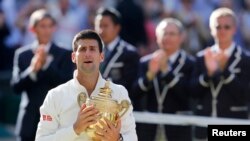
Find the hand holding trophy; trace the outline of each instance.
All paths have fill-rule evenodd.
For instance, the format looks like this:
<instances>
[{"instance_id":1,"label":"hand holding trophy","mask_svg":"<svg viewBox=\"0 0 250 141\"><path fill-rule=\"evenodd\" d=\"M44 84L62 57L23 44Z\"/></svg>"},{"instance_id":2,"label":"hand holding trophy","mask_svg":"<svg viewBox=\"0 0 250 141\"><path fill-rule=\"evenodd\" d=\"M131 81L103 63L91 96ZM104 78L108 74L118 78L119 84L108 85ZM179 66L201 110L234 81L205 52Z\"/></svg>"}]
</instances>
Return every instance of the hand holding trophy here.
<instances>
[{"instance_id":1,"label":"hand holding trophy","mask_svg":"<svg viewBox=\"0 0 250 141\"><path fill-rule=\"evenodd\" d=\"M110 81L108 80L103 88L100 88L100 92L99 92L98 96L91 96L89 99L86 94L87 93L80 93L78 96L78 103L80 107L84 102L86 105L87 106L93 105L99 112L99 116L97 122L87 127L86 131L87 135L93 139L94 141L98 141L98 139L96 137L96 132L97 128L101 128L104 126L101 124L105 123L107 124L106 120L107 121L115 125L118 123L116 123L118 118L118 117L122 117L128 110L130 105L129 101L125 100L122 100L120 104L116 100L112 99L112 95L111 97L112 92L111 88L109 86Z\"/></svg>"}]
</instances>

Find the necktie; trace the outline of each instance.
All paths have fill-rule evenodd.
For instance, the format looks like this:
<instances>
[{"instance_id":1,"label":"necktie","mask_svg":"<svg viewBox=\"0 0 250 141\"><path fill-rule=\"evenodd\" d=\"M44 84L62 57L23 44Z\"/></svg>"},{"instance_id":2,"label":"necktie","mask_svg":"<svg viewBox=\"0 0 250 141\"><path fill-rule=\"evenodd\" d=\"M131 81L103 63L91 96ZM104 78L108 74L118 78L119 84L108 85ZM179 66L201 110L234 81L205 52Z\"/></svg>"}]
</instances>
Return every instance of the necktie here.
<instances>
[{"instance_id":1,"label":"necktie","mask_svg":"<svg viewBox=\"0 0 250 141\"><path fill-rule=\"evenodd\" d=\"M106 45L104 48L104 60L100 65L100 70L102 74L103 74L106 67L106 65L105 65L108 57L110 54L110 52L108 48L107 47Z\"/></svg>"},{"instance_id":2,"label":"necktie","mask_svg":"<svg viewBox=\"0 0 250 141\"><path fill-rule=\"evenodd\" d=\"M167 62L169 66L172 66L172 62L168 59L168 61Z\"/></svg>"},{"instance_id":3,"label":"necktie","mask_svg":"<svg viewBox=\"0 0 250 141\"><path fill-rule=\"evenodd\" d=\"M172 65L173 65L171 61L169 60L167 61L168 65L168 70L171 70L172 69Z\"/></svg>"},{"instance_id":4,"label":"necktie","mask_svg":"<svg viewBox=\"0 0 250 141\"><path fill-rule=\"evenodd\" d=\"M105 57L104 58L106 59L110 56L111 52L105 45L104 50L104 55Z\"/></svg>"}]
</instances>

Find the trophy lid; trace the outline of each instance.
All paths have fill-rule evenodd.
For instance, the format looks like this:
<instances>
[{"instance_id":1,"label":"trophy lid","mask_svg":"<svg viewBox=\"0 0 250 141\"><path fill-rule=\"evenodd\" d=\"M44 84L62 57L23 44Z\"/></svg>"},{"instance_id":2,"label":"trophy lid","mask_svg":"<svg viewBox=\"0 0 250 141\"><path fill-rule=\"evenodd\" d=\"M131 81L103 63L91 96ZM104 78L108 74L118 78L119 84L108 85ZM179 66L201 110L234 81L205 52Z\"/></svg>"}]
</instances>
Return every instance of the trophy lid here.
<instances>
[{"instance_id":1,"label":"trophy lid","mask_svg":"<svg viewBox=\"0 0 250 141\"><path fill-rule=\"evenodd\" d=\"M111 95L112 91L110 87L109 88L110 84L110 80L107 80L104 87L99 89L101 90L100 91L98 95L101 97L109 98L113 97Z\"/></svg>"}]
</instances>

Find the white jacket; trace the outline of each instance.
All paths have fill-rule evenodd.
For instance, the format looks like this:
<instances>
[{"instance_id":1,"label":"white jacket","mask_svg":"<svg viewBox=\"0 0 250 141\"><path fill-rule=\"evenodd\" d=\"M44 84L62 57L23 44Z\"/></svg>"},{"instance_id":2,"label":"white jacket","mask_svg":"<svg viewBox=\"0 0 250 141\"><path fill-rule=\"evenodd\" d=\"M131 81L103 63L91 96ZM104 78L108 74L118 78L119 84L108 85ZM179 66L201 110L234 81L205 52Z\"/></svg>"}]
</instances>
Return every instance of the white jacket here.
<instances>
[{"instance_id":1,"label":"white jacket","mask_svg":"<svg viewBox=\"0 0 250 141\"><path fill-rule=\"evenodd\" d=\"M76 120L80 108L78 104L77 99L79 93L83 92L87 93L86 89L81 85L75 77L73 79L64 84L61 85L49 91L42 106L40 108L40 113L41 117L38 126L36 136L36 141L91 141L91 139L84 133L78 136L73 129L73 125ZM127 112L121 119L122 126L120 131L123 137L124 141L138 141L135 128L135 120L132 112L134 107L130 106L130 108ZM130 101L127 90L123 86L114 84L115 83L110 83L110 87L113 91L112 95L112 99L117 100L120 104L121 100L125 99ZM96 86L94 90L91 95L96 97L99 92L99 88L104 86L106 81L99 75L98 81Z\"/></svg>"}]
</instances>

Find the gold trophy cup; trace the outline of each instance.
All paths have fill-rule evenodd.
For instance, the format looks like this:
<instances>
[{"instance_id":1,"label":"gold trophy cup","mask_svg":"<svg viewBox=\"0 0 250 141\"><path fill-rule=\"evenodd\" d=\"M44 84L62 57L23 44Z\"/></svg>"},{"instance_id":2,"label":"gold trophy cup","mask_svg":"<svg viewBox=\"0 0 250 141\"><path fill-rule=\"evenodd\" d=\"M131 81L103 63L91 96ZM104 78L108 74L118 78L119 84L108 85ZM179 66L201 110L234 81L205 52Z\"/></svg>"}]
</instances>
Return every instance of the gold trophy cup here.
<instances>
[{"instance_id":1,"label":"gold trophy cup","mask_svg":"<svg viewBox=\"0 0 250 141\"><path fill-rule=\"evenodd\" d=\"M108 80L103 88L100 88L100 92L99 92L98 96L92 96L89 98L88 99L86 93L83 92L78 95L78 102L79 106L82 106L83 103L86 103L87 106L92 104L93 105L99 110L100 115L98 120L102 120L104 118L108 119L110 121L115 124L118 117L116 116L120 116L121 117L128 111L130 104L128 100L122 100L120 104L115 100L114 99L113 100L111 95L112 91L109 86L110 82L109 80ZM95 137L95 130L96 132L95 126L100 125L98 121L97 123L89 126L86 130L87 135L93 139L95 141L97 141Z\"/></svg>"}]
</instances>

